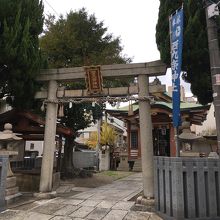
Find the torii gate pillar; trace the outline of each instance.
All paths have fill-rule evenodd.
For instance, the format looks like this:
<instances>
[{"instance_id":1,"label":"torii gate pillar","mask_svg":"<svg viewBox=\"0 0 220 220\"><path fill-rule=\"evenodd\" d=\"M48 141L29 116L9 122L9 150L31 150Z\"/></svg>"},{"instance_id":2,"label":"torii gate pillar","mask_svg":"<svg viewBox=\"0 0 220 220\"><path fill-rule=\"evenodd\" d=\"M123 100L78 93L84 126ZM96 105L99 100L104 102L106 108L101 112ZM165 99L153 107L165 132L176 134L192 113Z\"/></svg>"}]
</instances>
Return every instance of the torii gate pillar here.
<instances>
[{"instance_id":1,"label":"torii gate pillar","mask_svg":"<svg viewBox=\"0 0 220 220\"><path fill-rule=\"evenodd\" d=\"M57 116L57 104L49 102L48 104L47 102L46 118L44 138L43 153L41 171L40 183L40 187L39 191L43 193L52 191L52 186L53 166L54 157L55 145L56 126ZM48 84L48 100L55 100L57 99L56 95L57 87L57 82L54 80L50 80Z\"/></svg>"},{"instance_id":2,"label":"torii gate pillar","mask_svg":"<svg viewBox=\"0 0 220 220\"><path fill-rule=\"evenodd\" d=\"M149 199L154 197L154 184L153 163L153 151L152 130L152 125L150 109L150 100L140 100L139 103L139 115L141 146L141 154L143 182L143 188L144 196ZM139 75L138 77L139 93L139 98L149 96L149 80L147 75Z\"/></svg>"}]
</instances>

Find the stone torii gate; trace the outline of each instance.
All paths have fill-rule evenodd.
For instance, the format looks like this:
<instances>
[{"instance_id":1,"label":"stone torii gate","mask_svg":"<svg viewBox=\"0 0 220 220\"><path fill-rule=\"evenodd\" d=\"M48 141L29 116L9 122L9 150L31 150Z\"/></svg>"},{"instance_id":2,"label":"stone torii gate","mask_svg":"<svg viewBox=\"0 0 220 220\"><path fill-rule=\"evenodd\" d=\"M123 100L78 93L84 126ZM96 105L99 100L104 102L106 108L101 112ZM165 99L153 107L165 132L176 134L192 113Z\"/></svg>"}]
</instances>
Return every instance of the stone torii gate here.
<instances>
[{"instance_id":1,"label":"stone torii gate","mask_svg":"<svg viewBox=\"0 0 220 220\"><path fill-rule=\"evenodd\" d=\"M166 67L160 60L156 61L145 63L124 64L104 65L100 66L102 77L110 78L119 77L138 77L138 87L133 89L133 94L138 92L139 98L140 130L141 138L141 149L143 180L144 196L147 198L154 198L154 189L153 158L152 128L150 109L150 100L142 97L149 97L149 77L153 76L166 75ZM39 92L36 94L36 98L47 98L46 122L45 126L44 143L42 163L41 171L40 186L39 191L42 193L51 192L52 188L52 180L55 140L56 128L57 114L58 100L59 96L63 97L63 95L59 95L58 82L83 80L85 77L85 71L84 67L77 67L73 68L69 68L53 69L41 70L41 72L37 79L39 81L48 83L48 89L46 93ZM113 94L128 96L132 94L122 88L118 93L113 89L108 93L104 91L104 93L101 97ZM77 98L81 98L79 94Z\"/></svg>"}]
</instances>

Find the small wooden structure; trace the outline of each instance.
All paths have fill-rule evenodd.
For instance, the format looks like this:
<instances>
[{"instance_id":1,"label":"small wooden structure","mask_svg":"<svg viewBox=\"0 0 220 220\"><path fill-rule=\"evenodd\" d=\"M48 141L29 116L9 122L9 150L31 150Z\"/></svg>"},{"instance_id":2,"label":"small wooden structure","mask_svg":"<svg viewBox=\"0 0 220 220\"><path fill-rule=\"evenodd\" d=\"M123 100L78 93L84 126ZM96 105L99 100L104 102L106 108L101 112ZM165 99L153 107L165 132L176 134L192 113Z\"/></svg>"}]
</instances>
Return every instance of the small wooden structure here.
<instances>
[{"instance_id":1,"label":"small wooden structure","mask_svg":"<svg viewBox=\"0 0 220 220\"><path fill-rule=\"evenodd\" d=\"M38 190L39 186L40 176L39 177L42 161L42 157L36 158L24 158L25 146L25 141L44 141L45 122L44 118L40 116L29 111L19 111L14 109L1 114L0 115L0 130L3 130L4 123L11 123L13 127L13 132L23 139L17 143L10 147L14 149L18 152L18 155L14 156L9 160L11 160L12 168L16 173L17 179L19 186L22 190ZM72 129L63 126L57 123L56 132L56 141L60 141L61 138L67 136L72 135L73 133ZM55 171L60 169L57 167L60 163L59 156L58 154L57 163L53 161L53 168L58 168L53 170L53 186L59 182L59 172ZM55 146L55 140L53 144ZM34 179L33 183L31 181Z\"/></svg>"},{"instance_id":2,"label":"small wooden structure","mask_svg":"<svg viewBox=\"0 0 220 220\"><path fill-rule=\"evenodd\" d=\"M44 140L44 136L45 120L44 118L36 114L29 111L21 111L14 109L1 114L0 115L0 130L3 130L4 124L7 123L11 123L13 127L13 132L20 134L19 136L23 138L25 140ZM68 136L73 134L73 131L69 128L63 126L59 124L57 124L56 134L59 135Z\"/></svg>"}]
</instances>

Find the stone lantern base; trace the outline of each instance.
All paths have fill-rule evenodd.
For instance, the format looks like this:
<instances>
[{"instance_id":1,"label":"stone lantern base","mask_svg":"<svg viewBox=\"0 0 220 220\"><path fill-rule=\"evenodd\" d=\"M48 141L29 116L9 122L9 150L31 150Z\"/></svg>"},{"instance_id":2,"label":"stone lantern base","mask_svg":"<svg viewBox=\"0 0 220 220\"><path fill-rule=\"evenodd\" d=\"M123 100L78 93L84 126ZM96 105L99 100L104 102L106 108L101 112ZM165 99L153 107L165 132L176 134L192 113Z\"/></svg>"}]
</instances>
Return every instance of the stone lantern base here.
<instances>
[{"instance_id":1,"label":"stone lantern base","mask_svg":"<svg viewBox=\"0 0 220 220\"><path fill-rule=\"evenodd\" d=\"M119 165L117 169L119 171L129 171L128 157L128 153L126 152L120 152L120 161Z\"/></svg>"},{"instance_id":2,"label":"stone lantern base","mask_svg":"<svg viewBox=\"0 0 220 220\"><path fill-rule=\"evenodd\" d=\"M17 187L16 182L16 177L14 176L9 176L11 177L7 177L6 184L6 196L5 198L7 206L9 204L10 204L18 199L18 198L23 194L19 193L19 187Z\"/></svg>"},{"instance_id":3,"label":"stone lantern base","mask_svg":"<svg viewBox=\"0 0 220 220\"><path fill-rule=\"evenodd\" d=\"M102 150L99 154L99 170L101 171L105 171L110 169L110 150L108 149L104 150Z\"/></svg>"}]
</instances>

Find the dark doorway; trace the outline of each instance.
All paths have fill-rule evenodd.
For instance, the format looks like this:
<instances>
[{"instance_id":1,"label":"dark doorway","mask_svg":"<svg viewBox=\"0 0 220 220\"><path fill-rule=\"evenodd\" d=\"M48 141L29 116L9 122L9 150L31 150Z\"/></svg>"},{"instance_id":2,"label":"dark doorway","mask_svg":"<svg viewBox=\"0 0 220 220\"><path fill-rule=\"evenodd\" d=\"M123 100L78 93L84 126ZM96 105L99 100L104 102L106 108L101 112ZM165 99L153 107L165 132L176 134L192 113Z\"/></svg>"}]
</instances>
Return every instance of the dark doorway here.
<instances>
[{"instance_id":1,"label":"dark doorway","mask_svg":"<svg viewBox=\"0 0 220 220\"><path fill-rule=\"evenodd\" d=\"M153 129L153 137L154 155L157 156L170 156L170 130L165 127L167 126L160 126L162 127L157 127Z\"/></svg>"}]
</instances>

